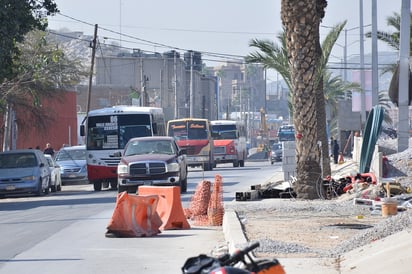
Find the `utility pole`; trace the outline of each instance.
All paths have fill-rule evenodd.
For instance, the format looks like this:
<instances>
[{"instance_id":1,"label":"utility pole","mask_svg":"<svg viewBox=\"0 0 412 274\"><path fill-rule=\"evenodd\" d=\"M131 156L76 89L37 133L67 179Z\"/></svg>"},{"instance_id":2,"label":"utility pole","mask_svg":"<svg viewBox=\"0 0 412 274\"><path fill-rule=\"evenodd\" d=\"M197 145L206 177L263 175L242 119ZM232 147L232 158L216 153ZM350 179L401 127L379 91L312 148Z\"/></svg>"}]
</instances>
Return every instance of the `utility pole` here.
<instances>
[{"instance_id":1,"label":"utility pole","mask_svg":"<svg viewBox=\"0 0 412 274\"><path fill-rule=\"evenodd\" d=\"M190 103L189 101L190 113L190 118L193 118L194 116L194 99L193 82L193 51L190 51L190 93L189 97Z\"/></svg>"},{"instance_id":2,"label":"utility pole","mask_svg":"<svg viewBox=\"0 0 412 274\"><path fill-rule=\"evenodd\" d=\"M377 0L372 0L372 31L371 35L372 39L372 106L378 105L379 103L379 90L378 69L378 55L377 34Z\"/></svg>"},{"instance_id":3,"label":"utility pole","mask_svg":"<svg viewBox=\"0 0 412 274\"><path fill-rule=\"evenodd\" d=\"M360 12L359 10L360 17L360 74L361 86L362 90L360 94L361 98L361 107L360 111L361 117L361 127L362 129L366 122L366 107L365 88L365 84L364 63L364 41L363 20L363 0L359 0L360 6Z\"/></svg>"},{"instance_id":4,"label":"utility pole","mask_svg":"<svg viewBox=\"0 0 412 274\"><path fill-rule=\"evenodd\" d=\"M405 150L409 147L409 101L408 97L409 89L409 70L410 34L410 0L402 0L401 16L400 33L400 63L399 84L399 88L398 92L399 96L398 119L398 152L401 152Z\"/></svg>"},{"instance_id":5,"label":"utility pole","mask_svg":"<svg viewBox=\"0 0 412 274\"><path fill-rule=\"evenodd\" d=\"M90 71L89 77L88 96L87 102L86 117L90 109L91 99L92 81L93 76L94 64L96 48L97 34L98 26L99 25L95 24L94 35L91 46L92 48L92 55Z\"/></svg>"},{"instance_id":6,"label":"utility pole","mask_svg":"<svg viewBox=\"0 0 412 274\"><path fill-rule=\"evenodd\" d=\"M178 111L177 94L177 72L176 55L176 51L174 51L174 55L173 59L174 63L174 86L173 84L174 90L174 119L177 119L178 117Z\"/></svg>"}]
</instances>

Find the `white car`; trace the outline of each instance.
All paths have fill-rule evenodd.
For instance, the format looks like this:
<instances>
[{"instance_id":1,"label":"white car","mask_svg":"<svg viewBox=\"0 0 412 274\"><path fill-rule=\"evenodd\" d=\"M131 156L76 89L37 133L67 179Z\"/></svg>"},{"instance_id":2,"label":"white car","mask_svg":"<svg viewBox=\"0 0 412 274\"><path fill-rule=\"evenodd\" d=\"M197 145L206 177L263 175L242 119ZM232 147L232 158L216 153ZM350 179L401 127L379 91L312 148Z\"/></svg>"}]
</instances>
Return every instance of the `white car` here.
<instances>
[{"instance_id":1,"label":"white car","mask_svg":"<svg viewBox=\"0 0 412 274\"><path fill-rule=\"evenodd\" d=\"M45 157L49 165L50 175L50 184L51 192L61 191L62 182L61 181L61 172L60 167L55 161L52 157L51 155L45 154Z\"/></svg>"}]
</instances>

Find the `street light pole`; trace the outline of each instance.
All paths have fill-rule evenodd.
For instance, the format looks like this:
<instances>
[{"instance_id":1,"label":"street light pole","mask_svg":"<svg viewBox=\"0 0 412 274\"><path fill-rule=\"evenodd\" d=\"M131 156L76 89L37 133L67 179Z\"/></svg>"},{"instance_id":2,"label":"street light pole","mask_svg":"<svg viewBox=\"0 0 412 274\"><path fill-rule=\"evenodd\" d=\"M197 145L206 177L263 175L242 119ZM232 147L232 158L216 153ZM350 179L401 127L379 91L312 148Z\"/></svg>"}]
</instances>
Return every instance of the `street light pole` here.
<instances>
[{"instance_id":1,"label":"street light pole","mask_svg":"<svg viewBox=\"0 0 412 274\"><path fill-rule=\"evenodd\" d=\"M372 0L372 30L371 34L372 42L372 106L378 105L379 103L379 90L378 69L378 55L377 34L377 0Z\"/></svg>"},{"instance_id":2,"label":"street light pole","mask_svg":"<svg viewBox=\"0 0 412 274\"><path fill-rule=\"evenodd\" d=\"M361 93L361 111L360 109L361 116L361 126L365 125L366 119L366 110L365 89L365 84L364 63L364 42L363 35L364 37L363 26L363 0L359 0L359 5L360 12L359 10L360 20L360 76L362 92Z\"/></svg>"}]
</instances>

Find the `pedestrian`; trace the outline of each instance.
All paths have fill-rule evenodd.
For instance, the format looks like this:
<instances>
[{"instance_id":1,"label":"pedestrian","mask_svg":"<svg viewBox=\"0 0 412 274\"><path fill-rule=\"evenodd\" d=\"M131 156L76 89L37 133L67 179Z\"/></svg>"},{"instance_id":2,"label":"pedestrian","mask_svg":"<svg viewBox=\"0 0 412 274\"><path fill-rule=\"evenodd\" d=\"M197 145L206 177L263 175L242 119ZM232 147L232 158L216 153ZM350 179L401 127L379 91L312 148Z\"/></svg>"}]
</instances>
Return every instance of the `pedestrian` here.
<instances>
[{"instance_id":1,"label":"pedestrian","mask_svg":"<svg viewBox=\"0 0 412 274\"><path fill-rule=\"evenodd\" d=\"M339 150L340 148L338 143L337 140L334 140L333 143L333 155L334 163L337 164L338 164L339 152Z\"/></svg>"},{"instance_id":2,"label":"pedestrian","mask_svg":"<svg viewBox=\"0 0 412 274\"><path fill-rule=\"evenodd\" d=\"M43 152L45 153L43 154L48 154L52 156L53 158L54 154L54 149L52 148L50 143L48 143L47 142L46 147Z\"/></svg>"}]
</instances>

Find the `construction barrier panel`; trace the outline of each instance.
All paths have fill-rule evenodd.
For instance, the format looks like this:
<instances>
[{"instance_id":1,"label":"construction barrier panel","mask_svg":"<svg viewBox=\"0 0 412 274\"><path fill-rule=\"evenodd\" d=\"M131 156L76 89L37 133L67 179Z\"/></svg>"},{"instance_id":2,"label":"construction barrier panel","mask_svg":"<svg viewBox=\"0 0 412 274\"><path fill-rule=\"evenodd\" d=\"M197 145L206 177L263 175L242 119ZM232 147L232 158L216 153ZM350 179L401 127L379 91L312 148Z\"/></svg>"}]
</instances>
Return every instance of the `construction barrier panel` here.
<instances>
[{"instance_id":1,"label":"construction barrier panel","mask_svg":"<svg viewBox=\"0 0 412 274\"><path fill-rule=\"evenodd\" d=\"M184 229L190 229L190 226L185 215L181 202L180 187L176 186L148 186L144 185L138 187L138 196L145 195L157 195L159 199L156 210L161 219L163 223L160 228L161 230Z\"/></svg>"},{"instance_id":2,"label":"construction barrier panel","mask_svg":"<svg viewBox=\"0 0 412 274\"><path fill-rule=\"evenodd\" d=\"M209 225L216 226L222 226L224 213L223 200L223 183L222 178L223 177L218 174L215 175L215 180L213 186L213 190L209 201L208 210L208 217Z\"/></svg>"},{"instance_id":3,"label":"construction barrier panel","mask_svg":"<svg viewBox=\"0 0 412 274\"><path fill-rule=\"evenodd\" d=\"M116 205L111 219L107 227L108 230L105 236L112 235L119 237L136 237L153 236L161 233L160 228L162 221L156 210L159 199L157 195L145 196L140 196L132 194L130 195L125 191L117 195Z\"/></svg>"}]
</instances>

